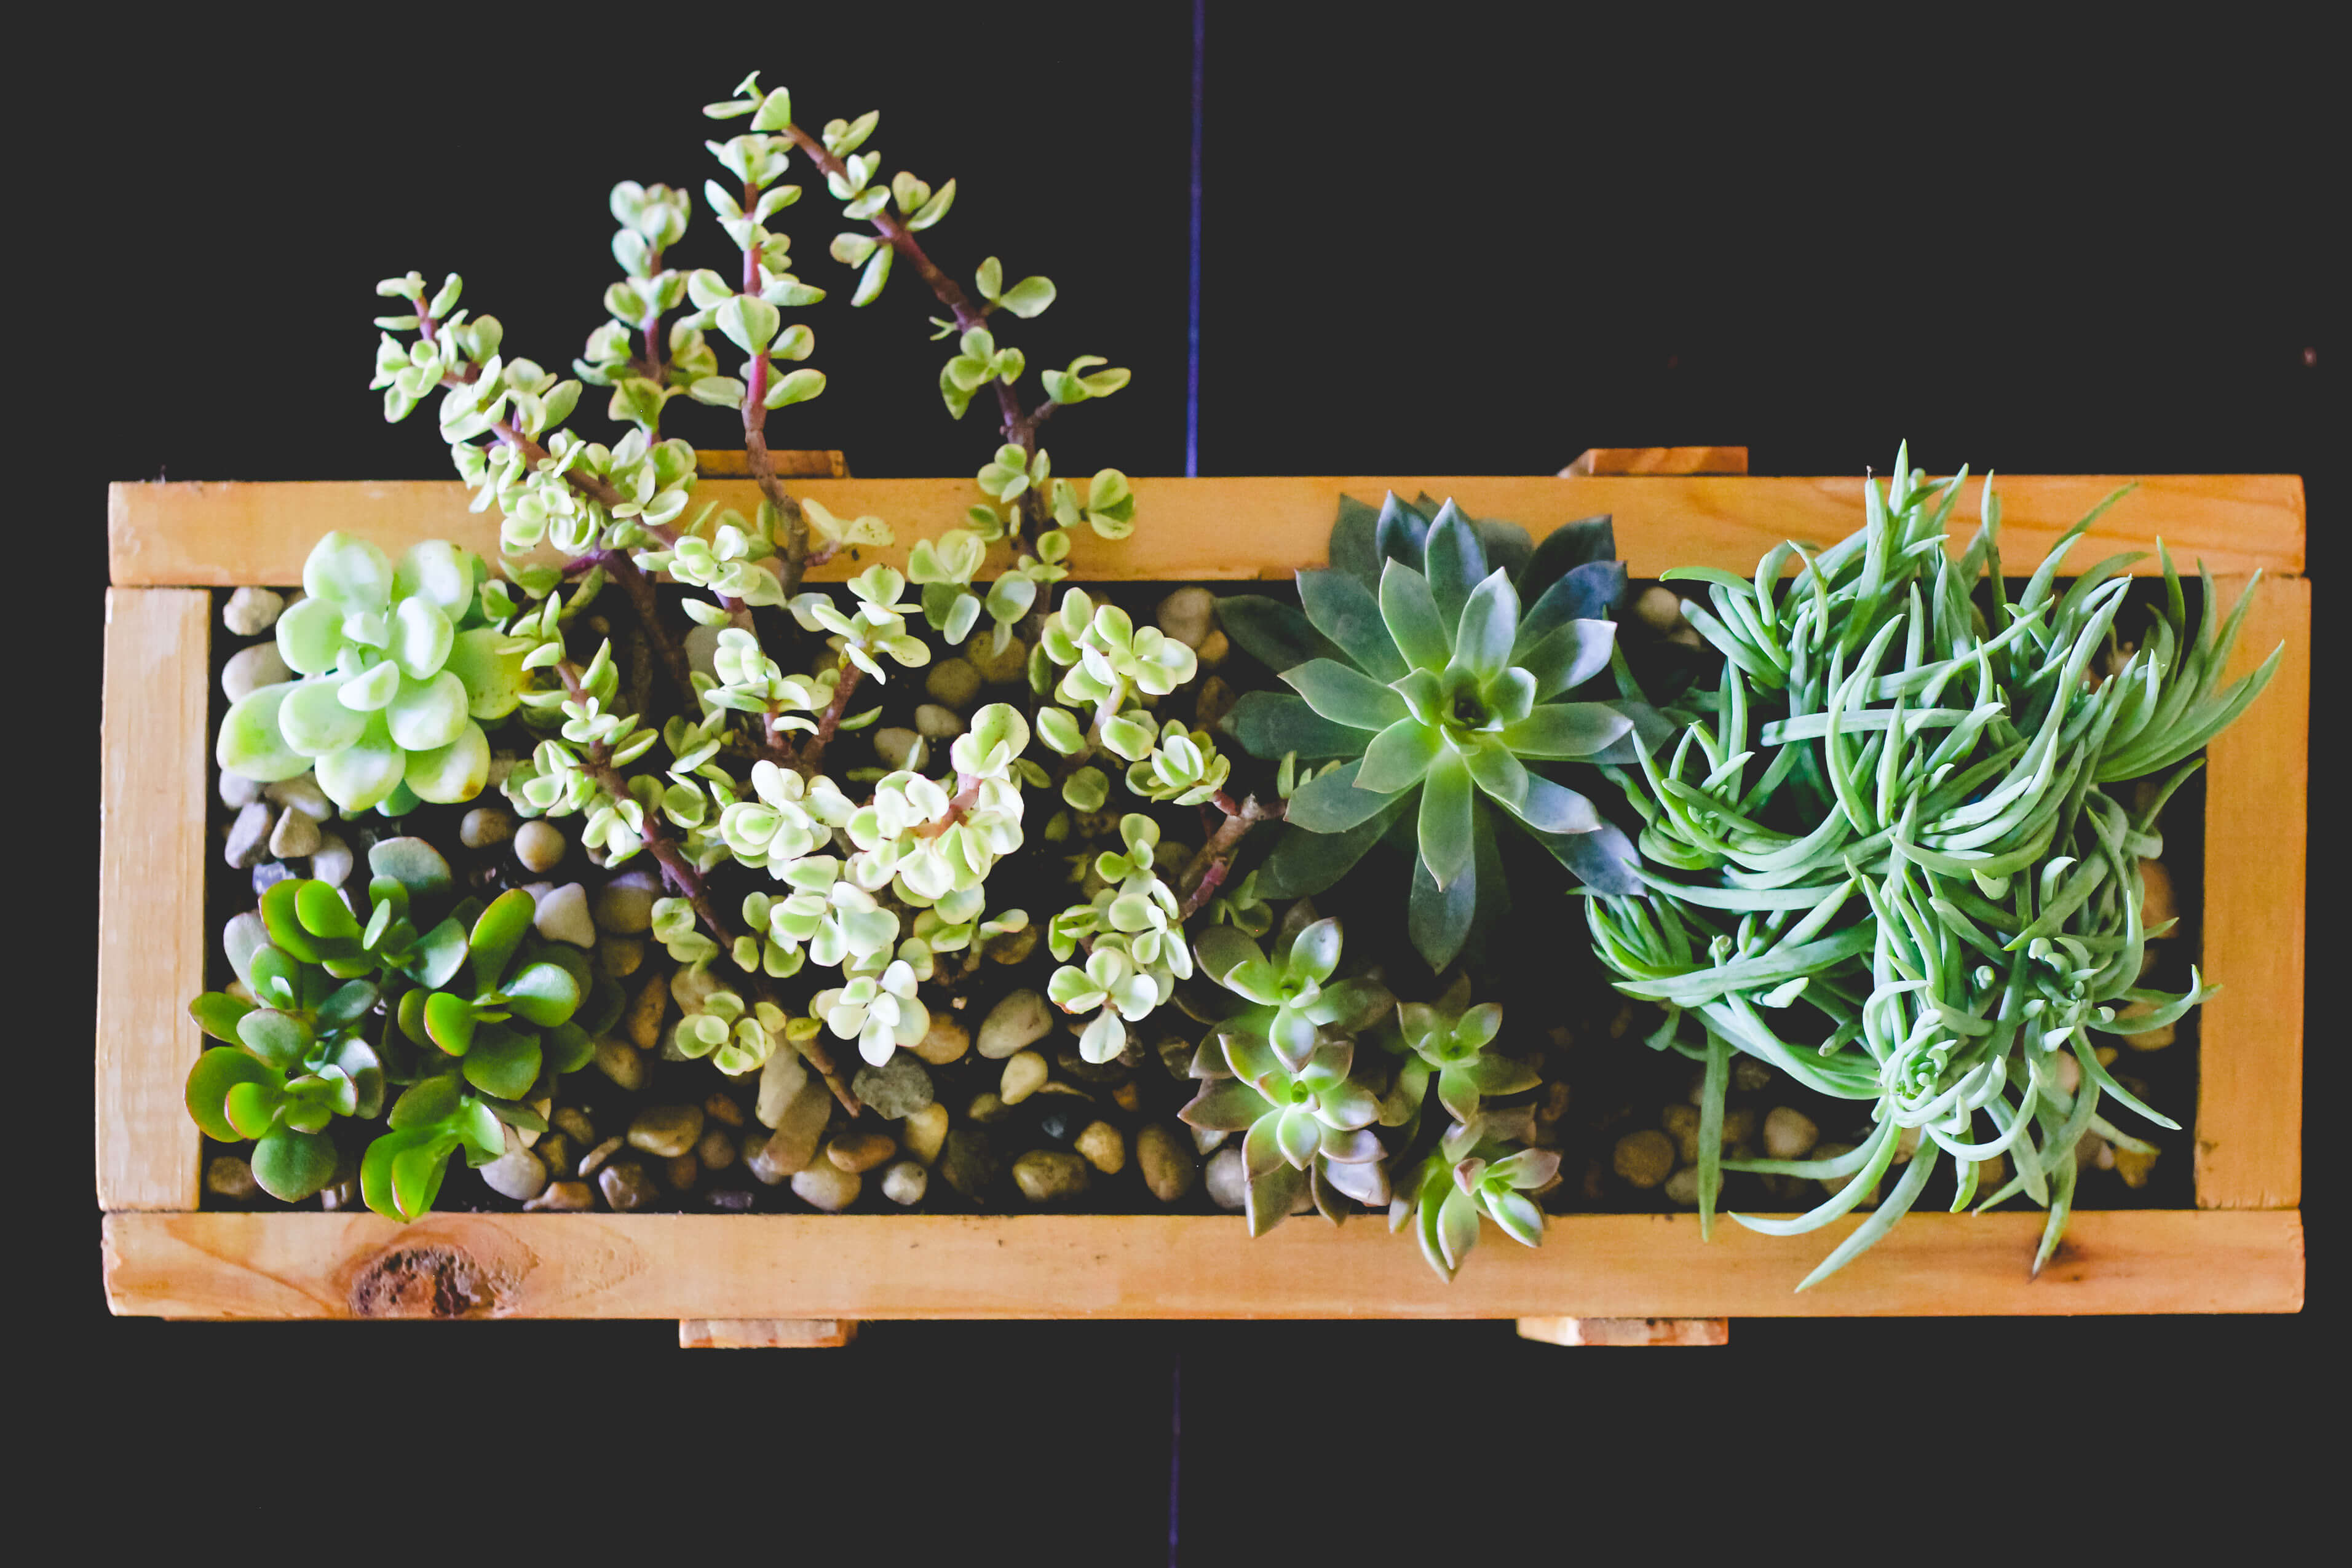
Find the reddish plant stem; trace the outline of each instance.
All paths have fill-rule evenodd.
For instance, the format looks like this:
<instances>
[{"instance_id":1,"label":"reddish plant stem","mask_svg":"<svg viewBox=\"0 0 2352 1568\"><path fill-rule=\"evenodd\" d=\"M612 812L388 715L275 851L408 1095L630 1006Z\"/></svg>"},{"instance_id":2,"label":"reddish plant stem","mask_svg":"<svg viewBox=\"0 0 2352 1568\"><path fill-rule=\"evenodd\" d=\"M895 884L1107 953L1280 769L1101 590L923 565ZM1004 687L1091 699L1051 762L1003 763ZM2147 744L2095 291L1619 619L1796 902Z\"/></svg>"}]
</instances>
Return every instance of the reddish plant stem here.
<instances>
[{"instance_id":1,"label":"reddish plant stem","mask_svg":"<svg viewBox=\"0 0 2352 1568\"><path fill-rule=\"evenodd\" d=\"M959 773L960 792L951 799L946 811L936 820L919 826L915 830L917 836L928 838L939 837L964 819L976 804L983 781L980 776Z\"/></svg>"},{"instance_id":2,"label":"reddish plant stem","mask_svg":"<svg viewBox=\"0 0 2352 1568\"><path fill-rule=\"evenodd\" d=\"M817 770L826 748L836 732L844 716L848 700L861 679L863 672L856 665L845 661L840 668L840 674L832 699L818 722L818 726L795 764L805 773L813 775Z\"/></svg>"},{"instance_id":3,"label":"reddish plant stem","mask_svg":"<svg viewBox=\"0 0 2352 1568\"><path fill-rule=\"evenodd\" d=\"M994 306L975 306L953 279L939 268L900 218L885 207L869 219L874 228L915 270L950 313L961 332L982 325ZM1001 379L994 383L1003 438L1034 458L1036 449L1036 426L1051 415L1050 400L1033 412L1024 413L1012 387ZM827 175L846 175L845 163L794 123L782 131ZM1046 521L1044 499L1034 487L1016 503L1032 523L1043 528Z\"/></svg>"},{"instance_id":4,"label":"reddish plant stem","mask_svg":"<svg viewBox=\"0 0 2352 1568\"><path fill-rule=\"evenodd\" d=\"M662 868L668 883L688 901L731 963L737 932L719 912L698 869L687 858L659 810L647 810L640 834L646 849ZM819 1038L796 1047L823 1078L836 1099L854 1118L862 1109ZM616 801L631 800L626 780L612 763L610 749L600 742L588 746L583 765L598 785ZM554 666L574 701L588 700L578 669L566 658ZM744 976L761 999L783 1006L761 973L745 969Z\"/></svg>"},{"instance_id":5,"label":"reddish plant stem","mask_svg":"<svg viewBox=\"0 0 2352 1568\"><path fill-rule=\"evenodd\" d=\"M1227 812L1226 819L1189 862L1180 880L1180 921L1189 919L1204 906L1226 877L1242 841L1253 826L1263 821L1278 820L1286 815L1286 805L1279 803L1272 808L1263 806L1253 794L1236 809L1221 791L1213 801Z\"/></svg>"},{"instance_id":6,"label":"reddish plant stem","mask_svg":"<svg viewBox=\"0 0 2352 1568\"><path fill-rule=\"evenodd\" d=\"M801 504L787 491L776 473L765 434L771 363L765 349L752 354L741 413L747 464L765 500L775 508L785 526L786 539L780 581L786 595L798 592L808 557L807 526ZM742 248L740 291L750 296L761 293L761 267L757 225L752 226L753 243ZM741 204L747 216L755 208L759 194L756 187L746 181Z\"/></svg>"},{"instance_id":7,"label":"reddish plant stem","mask_svg":"<svg viewBox=\"0 0 2352 1568\"><path fill-rule=\"evenodd\" d=\"M565 563L562 570L568 576L600 566L622 587L667 675L682 701L691 708L693 695L689 662L683 649L661 624L654 584L623 550L597 551Z\"/></svg>"}]
</instances>

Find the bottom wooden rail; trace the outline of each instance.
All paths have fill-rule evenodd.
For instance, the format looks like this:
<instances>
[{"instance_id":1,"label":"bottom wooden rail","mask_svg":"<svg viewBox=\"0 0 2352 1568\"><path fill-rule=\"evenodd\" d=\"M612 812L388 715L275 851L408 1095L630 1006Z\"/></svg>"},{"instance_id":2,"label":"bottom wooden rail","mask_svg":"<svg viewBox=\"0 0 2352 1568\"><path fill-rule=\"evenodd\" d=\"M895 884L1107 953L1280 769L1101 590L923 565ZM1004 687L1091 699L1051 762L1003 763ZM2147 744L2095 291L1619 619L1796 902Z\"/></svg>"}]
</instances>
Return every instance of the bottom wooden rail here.
<instances>
[{"instance_id":1,"label":"bottom wooden rail","mask_svg":"<svg viewBox=\"0 0 2352 1568\"><path fill-rule=\"evenodd\" d=\"M104 1220L105 1280L116 1313L187 1318L989 1319L993 1318L1677 1318L2293 1312L2303 1306L2303 1229L2296 1211L2096 1211L2076 1214L2067 1241L2038 1279L2027 1271L2043 1218L2039 1213L1913 1215L1866 1257L1811 1292L1791 1289L1853 1222L1794 1241L1759 1237L1727 1222L1704 1244L1693 1215L1580 1215L1558 1218L1539 1251L1491 1236L1451 1286L1433 1277L1411 1244L1371 1219L1340 1228L1297 1221L1253 1243L1234 1216L945 1216L436 1215L405 1227L362 1214L115 1213Z\"/></svg>"},{"instance_id":2,"label":"bottom wooden rail","mask_svg":"<svg viewBox=\"0 0 2352 1568\"><path fill-rule=\"evenodd\" d=\"M1728 1342L1727 1319L1524 1317L1517 1320L1518 1336L1564 1347L1671 1347L1721 1346Z\"/></svg>"}]
</instances>

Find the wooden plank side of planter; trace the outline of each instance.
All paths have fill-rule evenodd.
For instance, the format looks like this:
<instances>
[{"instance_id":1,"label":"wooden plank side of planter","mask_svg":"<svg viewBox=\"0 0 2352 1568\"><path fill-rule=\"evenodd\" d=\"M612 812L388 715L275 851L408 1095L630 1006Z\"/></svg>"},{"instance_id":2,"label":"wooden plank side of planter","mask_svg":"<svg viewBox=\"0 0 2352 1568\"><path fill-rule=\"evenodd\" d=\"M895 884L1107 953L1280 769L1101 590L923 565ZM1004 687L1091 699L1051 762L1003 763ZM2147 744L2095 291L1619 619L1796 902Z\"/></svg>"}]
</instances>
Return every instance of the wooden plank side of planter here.
<instances>
[{"instance_id":1,"label":"wooden plank side of planter","mask_svg":"<svg viewBox=\"0 0 2352 1568\"><path fill-rule=\"evenodd\" d=\"M1859 479L1641 475L1593 477L1231 478L1135 479L1139 526L1129 540L1108 542L1081 529L1074 538L1072 574L1081 580L1251 579L1322 563L1337 498L1345 492L1377 503L1386 489L1455 497L1473 515L1508 518L1539 535L1578 518L1612 512L1628 569L1642 577L1680 563L1752 573L1757 559L1784 538L1830 543L1864 521ZM389 547L441 536L495 557L497 519L467 510L467 491L454 480L323 483L121 483L110 489L111 579L119 585L231 585L291 584L316 539L331 527L361 532ZM2182 561L2202 558L2217 572L2301 573L2304 562L2305 496L2295 476L2149 476L2075 548L2081 564L2164 538ZM891 479L796 479L793 489L842 516L878 515L897 527L901 543L838 559L811 575L838 581L877 560L902 566L912 540L960 523L968 506L984 498L969 478ZM2108 476L2020 476L2002 479L2004 559L2024 565L2123 480ZM758 491L749 479L709 479L698 486L697 498L752 510ZM1971 498L1951 547L1958 552L1975 522ZM1007 553L999 546L986 572L1002 570Z\"/></svg>"},{"instance_id":2,"label":"wooden plank side of planter","mask_svg":"<svg viewBox=\"0 0 2352 1568\"><path fill-rule=\"evenodd\" d=\"M2224 987L2200 1012L2199 1107L2195 1124L2197 1202L2203 1208L2292 1208L2300 1198L2306 851L2311 683L2312 584L2299 578L2262 582L2233 654L2230 678L2249 672L2283 642L2286 650L2268 689L2209 749L2202 923L2202 976ZM2244 578L2220 578L2215 590L2223 604L2234 604L2248 585Z\"/></svg>"},{"instance_id":3,"label":"wooden plank side of planter","mask_svg":"<svg viewBox=\"0 0 2352 1568\"><path fill-rule=\"evenodd\" d=\"M1791 1243L1728 1226L1704 1244L1691 1215L1559 1217L1540 1250L1512 1247L1494 1233L1451 1286L1434 1278L1412 1245L1373 1221L1344 1226L1296 1221L1253 1243L1235 1216L433 1215L404 1227L367 1214L112 1214L105 1222L105 1282L116 1313L198 1319L451 1317L920 1319L1453 1318L2039 1315L2298 1311L2305 1295L2302 1219L2294 1212L2106 1211L2077 1213L2063 1247L2037 1280L2027 1273L2042 1215L1916 1215L1843 1274L1801 1295L1791 1288L1854 1222Z\"/></svg>"},{"instance_id":4,"label":"wooden plank side of planter","mask_svg":"<svg viewBox=\"0 0 2352 1568\"><path fill-rule=\"evenodd\" d=\"M206 935L204 914L210 595L198 591L113 588L107 596L101 729L101 835L96 1050L96 1187L100 1205L106 1210L194 1209L198 1200L200 1139L184 1106L183 1086L200 1038L185 1006L203 989Z\"/></svg>"}]
</instances>

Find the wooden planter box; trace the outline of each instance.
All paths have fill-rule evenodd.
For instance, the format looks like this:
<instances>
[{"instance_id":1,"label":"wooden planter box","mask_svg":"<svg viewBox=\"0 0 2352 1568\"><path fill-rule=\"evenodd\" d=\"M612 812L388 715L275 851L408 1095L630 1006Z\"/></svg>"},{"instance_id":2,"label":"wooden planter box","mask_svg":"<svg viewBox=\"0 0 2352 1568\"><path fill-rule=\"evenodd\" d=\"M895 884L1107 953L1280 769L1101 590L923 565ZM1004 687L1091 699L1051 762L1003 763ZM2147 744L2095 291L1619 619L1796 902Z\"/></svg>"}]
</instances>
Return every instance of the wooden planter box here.
<instances>
[{"instance_id":1,"label":"wooden planter box","mask_svg":"<svg viewBox=\"0 0 2352 1568\"><path fill-rule=\"evenodd\" d=\"M1798 1242L1725 1227L1703 1246L1695 1215L1560 1215L1540 1250L1491 1244L1448 1286L1381 1223L1289 1225L1253 1243L1235 1216L436 1215L404 1227L365 1212L200 1213L200 1135L183 1107L183 1080L201 1045L184 1005L204 985L211 738L206 729L213 587L295 583L315 538L332 527L364 533L388 548L445 536L496 559L497 527L456 482L116 484L110 492L97 1066L97 1174L108 1298L116 1313L185 1319L436 1317L679 1318L687 1343L838 1343L856 1320L946 1318L1518 1318L1538 1337L1595 1341L1557 1320L2298 1311L2305 1290L2299 1196L2310 599L2302 481L2292 476L2153 476L2104 518L2075 555L2082 564L2163 538L2184 567L2201 556L2232 601L2257 568L2267 577L2237 648L2243 669L2284 640L2288 652L2268 692L2210 749L2205 837L2203 971L2227 986L2202 1012L2193 1210L2078 1211L2063 1248L2038 1279L2028 1275L2042 1214L1913 1215L1873 1251L1811 1292L1791 1288L1858 1215ZM1592 453L1560 478L1246 478L1135 480L1143 527L1123 544L1077 537L1076 580L1276 578L1321 561L1338 496L1424 490L1542 532L1570 520L1610 511L1627 568L1638 579L1679 563L1742 572L1785 537L1831 542L1864 521L1859 480L1689 473L1745 463L1736 447L1720 458ZM978 494L970 479L867 480L796 479L795 489L841 515L881 514L908 538L957 519ZM2002 477L2006 560L2028 563L2119 481L2112 477ZM750 511L756 495L749 480L711 478L702 491ZM1718 1332L1660 1328L1661 1342L1719 1342ZM1560 941L1584 942L1581 921L1561 912Z\"/></svg>"}]
</instances>

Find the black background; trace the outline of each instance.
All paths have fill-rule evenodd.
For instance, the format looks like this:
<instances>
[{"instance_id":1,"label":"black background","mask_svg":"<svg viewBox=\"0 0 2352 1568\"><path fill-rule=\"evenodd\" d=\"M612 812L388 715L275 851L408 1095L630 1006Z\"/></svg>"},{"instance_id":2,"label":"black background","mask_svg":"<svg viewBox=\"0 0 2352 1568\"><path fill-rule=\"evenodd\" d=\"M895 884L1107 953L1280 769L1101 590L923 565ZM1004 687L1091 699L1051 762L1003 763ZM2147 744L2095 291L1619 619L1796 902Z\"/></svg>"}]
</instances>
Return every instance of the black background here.
<instances>
[{"instance_id":1,"label":"black background","mask_svg":"<svg viewBox=\"0 0 2352 1568\"><path fill-rule=\"evenodd\" d=\"M51 1079L48 1111L17 1081L15 1215L52 1205L58 1247L12 1293L43 1318L19 1376L66 1376L78 1458L137 1479L239 1477L204 1516L251 1544L299 1533L281 1508L376 1518L357 1498L489 1501L572 1558L646 1517L690 1520L705 1553L732 1534L798 1550L828 1521L863 1531L862 1557L898 1561L923 1531L1021 1546L1041 1562L1137 1563L1252 1563L1306 1539L1372 1553L1407 1525L1513 1552L1599 1524L1647 1478L1697 1503L1756 1484L1803 1500L1786 1544L1858 1545L1822 1531L1892 1491L1968 1507L2107 1473L2146 1510L2295 1444L2293 1408L2333 1313L2335 1055L2315 1037L2308 1077L2313 1308L2294 1320L1738 1321L1729 1349L1695 1357L1590 1355L1517 1342L1508 1324L873 1324L849 1352L683 1356L669 1323L199 1327L106 1317L79 1145L26 1134L78 1125L89 991L105 481L447 477L429 424L385 426L366 390L378 277L462 270L468 305L505 321L508 348L562 367L601 316L613 180L701 182L699 105L758 64L811 122L878 107L886 167L961 181L957 211L926 239L960 278L985 254L1055 279L1061 303L1016 336L1034 366L1097 352L1135 370L1133 387L1048 429L1062 471L1184 472L1193 20L1186 5L845 12L228 16L64 35L18 54L19 153L40 172L16 225L19 472L37 476L17 565L64 572L64 592L17 615L40 639L18 675L67 718L18 819L74 847L49 884L81 912L23 937L57 973L54 1030L15 1045ZM1935 32L1807 30L1650 8L1630 21L1464 3L1411 15L1210 4L1206 24L1200 473L1549 473L1590 445L1748 444L1758 473L1883 471L1905 437L1923 463L2026 472L2299 471L2310 485L2312 575L2331 578L2342 419L2334 351L2345 166L2326 152L2316 34L2233 10L2225 29L2133 19L2077 33L1953 12ZM783 218L807 279L839 289L812 317L829 393L771 425L777 446L839 446L861 475L969 473L993 445L982 416L948 420L913 278L856 313L825 247L839 214L817 183ZM674 259L726 263L706 215ZM1640 1525L1661 1552L1707 1512ZM717 411L677 432L723 445Z\"/></svg>"}]
</instances>

